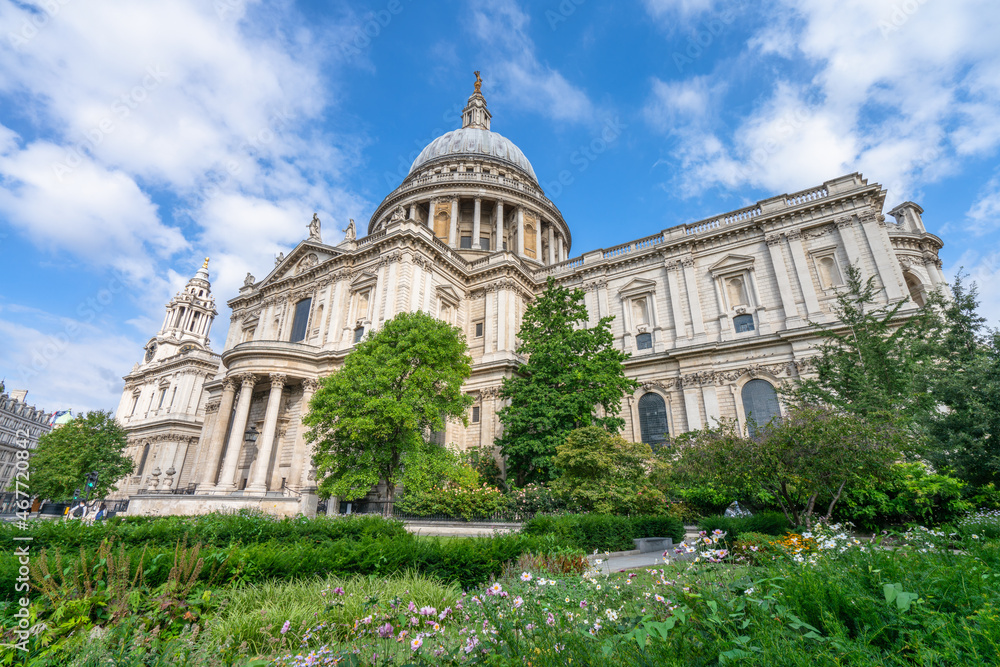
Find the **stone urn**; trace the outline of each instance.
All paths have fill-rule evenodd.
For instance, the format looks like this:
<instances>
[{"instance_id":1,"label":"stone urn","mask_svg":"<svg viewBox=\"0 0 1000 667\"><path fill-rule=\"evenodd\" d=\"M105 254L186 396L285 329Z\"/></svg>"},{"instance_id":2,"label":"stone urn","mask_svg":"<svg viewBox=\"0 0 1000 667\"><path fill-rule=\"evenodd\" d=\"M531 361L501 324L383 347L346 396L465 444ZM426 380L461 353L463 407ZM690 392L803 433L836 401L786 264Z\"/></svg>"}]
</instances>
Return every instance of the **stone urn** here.
<instances>
[{"instance_id":1,"label":"stone urn","mask_svg":"<svg viewBox=\"0 0 1000 667\"><path fill-rule=\"evenodd\" d=\"M165 473L166 476L163 481L163 490L168 491L170 490L174 481L174 476L176 473L175 467L171 466Z\"/></svg>"},{"instance_id":2,"label":"stone urn","mask_svg":"<svg viewBox=\"0 0 1000 667\"><path fill-rule=\"evenodd\" d=\"M150 475L150 490L156 490L159 485L159 477L161 474L161 469L157 465L153 470Z\"/></svg>"}]
</instances>

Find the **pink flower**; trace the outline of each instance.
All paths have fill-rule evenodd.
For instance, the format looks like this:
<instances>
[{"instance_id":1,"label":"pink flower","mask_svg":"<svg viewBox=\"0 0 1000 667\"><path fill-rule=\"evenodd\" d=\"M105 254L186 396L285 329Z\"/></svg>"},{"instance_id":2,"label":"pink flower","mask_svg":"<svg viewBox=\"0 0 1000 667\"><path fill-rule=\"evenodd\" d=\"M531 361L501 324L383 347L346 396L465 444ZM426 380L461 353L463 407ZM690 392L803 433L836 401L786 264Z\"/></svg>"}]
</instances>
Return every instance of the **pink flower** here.
<instances>
[{"instance_id":1,"label":"pink flower","mask_svg":"<svg viewBox=\"0 0 1000 667\"><path fill-rule=\"evenodd\" d=\"M290 628L290 621L286 620L283 625L281 629L281 634L283 635L287 633Z\"/></svg>"},{"instance_id":2,"label":"pink flower","mask_svg":"<svg viewBox=\"0 0 1000 667\"><path fill-rule=\"evenodd\" d=\"M556 625L555 624L555 619L553 613L549 612L546 621L547 625L552 626Z\"/></svg>"}]
</instances>

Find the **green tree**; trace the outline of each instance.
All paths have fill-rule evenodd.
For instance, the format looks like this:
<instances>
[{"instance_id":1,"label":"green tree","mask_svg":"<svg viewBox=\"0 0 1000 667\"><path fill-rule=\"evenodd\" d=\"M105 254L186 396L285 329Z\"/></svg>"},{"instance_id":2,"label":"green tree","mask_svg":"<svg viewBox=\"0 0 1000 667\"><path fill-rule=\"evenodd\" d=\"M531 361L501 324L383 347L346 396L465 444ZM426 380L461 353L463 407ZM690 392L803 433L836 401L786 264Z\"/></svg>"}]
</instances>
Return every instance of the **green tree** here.
<instances>
[{"instance_id":1,"label":"green tree","mask_svg":"<svg viewBox=\"0 0 1000 667\"><path fill-rule=\"evenodd\" d=\"M29 461L29 486L31 494L56 501L70 499L75 489L84 490L86 475L91 472L98 472L98 483L90 493L90 498L101 498L111 490L117 481L133 472L135 463L124 452L127 446L127 434L109 412L95 411L76 417L73 421L42 435Z\"/></svg>"},{"instance_id":2,"label":"green tree","mask_svg":"<svg viewBox=\"0 0 1000 667\"><path fill-rule=\"evenodd\" d=\"M654 514L664 511L665 497L650 483L649 473L654 464L653 452L648 444L630 442L597 426L589 426L570 432L564 443L558 446L554 465L562 474L549 485L572 509L603 514Z\"/></svg>"},{"instance_id":3,"label":"green tree","mask_svg":"<svg viewBox=\"0 0 1000 667\"><path fill-rule=\"evenodd\" d=\"M401 467L406 457L419 455L428 446L423 437L424 432L444 429L447 418L462 418L473 399L462 391L462 385L471 373L471 362L464 337L459 329L421 312L402 313L385 323L383 328L364 340L346 357L343 367L324 379L310 403L310 410L303 422L311 428L306 437L314 445L313 461L317 468L320 495L354 499L362 497L378 482L386 483L390 510Z\"/></svg>"},{"instance_id":4,"label":"green tree","mask_svg":"<svg viewBox=\"0 0 1000 667\"><path fill-rule=\"evenodd\" d=\"M978 296L975 284L968 288L963 285L961 276L957 276L951 290L951 297L936 296L931 299L933 311L939 315L934 354L937 359L930 383L931 394L941 408L927 413L924 423L930 442L927 457L939 470L946 470L977 486L988 484L1000 485L1000 332L987 329L985 319L978 314Z\"/></svg>"},{"instance_id":5,"label":"green tree","mask_svg":"<svg viewBox=\"0 0 1000 667\"><path fill-rule=\"evenodd\" d=\"M733 423L693 433L679 451L674 466L689 479L730 488L743 497L755 487L759 487L774 497L793 525L811 525L818 514L829 520L845 489L881 478L887 474L890 466L909 445L910 435L895 423L881 417L873 419L849 412L825 407L799 407L762 427L753 438L744 436Z\"/></svg>"},{"instance_id":6,"label":"green tree","mask_svg":"<svg viewBox=\"0 0 1000 667\"><path fill-rule=\"evenodd\" d=\"M878 290L872 276L865 280L857 267L852 265L847 270L846 288L838 292L834 311L837 322L821 331L820 335L824 338L815 361L816 376L804 380L790 389L792 402L833 406L865 416L884 415L918 417L932 408L933 399L927 391L927 375L933 363L933 351L927 340L932 334L933 315L929 308L905 320L899 313L907 301L878 306Z\"/></svg>"},{"instance_id":7,"label":"green tree","mask_svg":"<svg viewBox=\"0 0 1000 667\"><path fill-rule=\"evenodd\" d=\"M638 383L624 376L623 362L630 356L613 347L614 339L609 326L614 317L603 317L594 328L585 327L588 317L582 290L561 287L550 276L545 292L527 308L518 336L521 342L516 351L528 359L512 377L504 380L500 395L511 402L497 413L505 429L498 443L518 486L531 482L546 482L555 477L552 458L571 430L592 425L600 426L613 433L625 426L620 414L622 396L638 387Z\"/></svg>"}]
</instances>

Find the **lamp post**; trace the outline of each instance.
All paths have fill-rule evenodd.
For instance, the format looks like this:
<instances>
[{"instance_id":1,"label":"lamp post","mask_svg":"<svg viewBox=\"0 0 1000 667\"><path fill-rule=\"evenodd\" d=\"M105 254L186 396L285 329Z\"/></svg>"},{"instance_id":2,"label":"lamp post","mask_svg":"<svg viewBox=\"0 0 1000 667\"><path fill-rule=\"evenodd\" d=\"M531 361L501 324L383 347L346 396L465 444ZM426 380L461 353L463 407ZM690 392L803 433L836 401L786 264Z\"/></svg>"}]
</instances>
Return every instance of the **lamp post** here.
<instances>
[{"instance_id":1,"label":"lamp post","mask_svg":"<svg viewBox=\"0 0 1000 667\"><path fill-rule=\"evenodd\" d=\"M245 432L244 437L245 442L249 445L253 445L256 441L258 439L259 433L257 430L255 425L251 425L249 429Z\"/></svg>"}]
</instances>

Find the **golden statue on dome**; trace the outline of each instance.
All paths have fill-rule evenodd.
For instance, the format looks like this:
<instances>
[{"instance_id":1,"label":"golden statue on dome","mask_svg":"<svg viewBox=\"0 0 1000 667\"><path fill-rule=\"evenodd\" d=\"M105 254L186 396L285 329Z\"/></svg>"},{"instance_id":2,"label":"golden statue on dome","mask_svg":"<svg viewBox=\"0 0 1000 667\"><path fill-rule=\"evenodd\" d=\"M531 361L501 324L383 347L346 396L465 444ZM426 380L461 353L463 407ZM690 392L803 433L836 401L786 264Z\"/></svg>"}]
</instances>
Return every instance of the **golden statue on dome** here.
<instances>
[{"instance_id":1,"label":"golden statue on dome","mask_svg":"<svg viewBox=\"0 0 1000 667\"><path fill-rule=\"evenodd\" d=\"M476 80L474 86L474 93L481 93L482 80L480 75L480 71L475 71L474 73Z\"/></svg>"}]
</instances>

